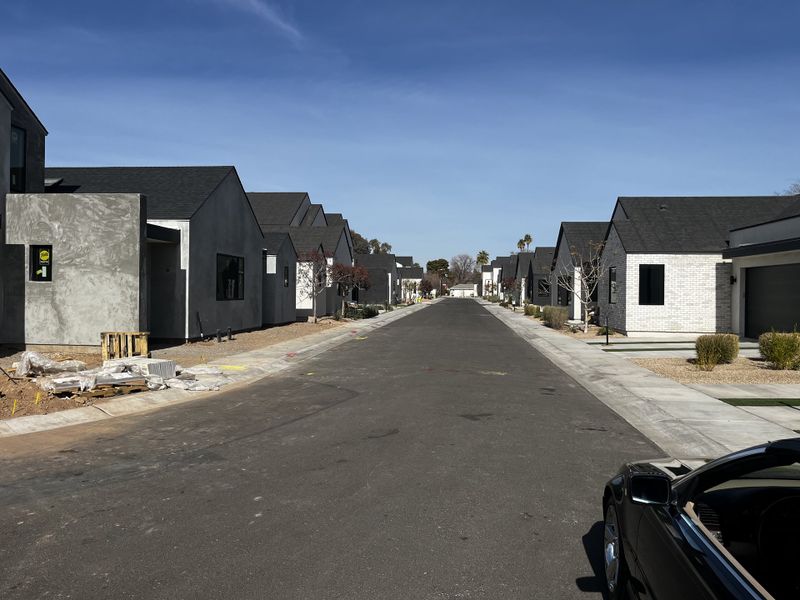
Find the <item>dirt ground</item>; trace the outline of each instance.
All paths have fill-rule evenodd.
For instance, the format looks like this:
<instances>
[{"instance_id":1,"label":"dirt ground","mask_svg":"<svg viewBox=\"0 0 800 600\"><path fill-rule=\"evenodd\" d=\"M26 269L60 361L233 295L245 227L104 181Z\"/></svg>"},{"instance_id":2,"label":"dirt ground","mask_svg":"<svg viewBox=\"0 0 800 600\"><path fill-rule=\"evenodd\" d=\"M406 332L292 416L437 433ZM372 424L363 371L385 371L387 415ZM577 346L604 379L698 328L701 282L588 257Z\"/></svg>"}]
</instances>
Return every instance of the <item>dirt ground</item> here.
<instances>
[{"instance_id":1,"label":"dirt ground","mask_svg":"<svg viewBox=\"0 0 800 600\"><path fill-rule=\"evenodd\" d=\"M585 333L581 330L573 333L569 326L565 326L558 332L575 339L588 340L605 339L605 334L598 335L599 327L595 325L589 325L588 332ZM626 336L619 333L613 332L609 336L609 338L622 338ZM542 318L528 317L543 325Z\"/></svg>"},{"instance_id":2,"label":"dirt ground","mask_svg":"<svg viewBox=\"0 0 800 600\"><path fill-rule=\"evenodd\" d=\"M713 371L702 371L693 363L693 359L673 358L631 358L633 362L658 374L683 384L800 384L800 371L770 369L763 360L739 357L732 364L716 366Z\"/></svg>"},{"instance_id":3,"label":"dirt ground","mask_svg":"<svg viewBox=\"0 0 800 600\"><path fill-rule=\"evenodd\" d=\"M294 323L246 333L235 334L232 340L219 343L215 341L193 342L171 346L151 348L151 357L175 360L181 367L188 367L235 354L261 348L341 326L348 322L326 319L316 323ZM0 372L0 419L50 413L92 404L93 399L56 397L41 390L32 378L10 379ZM95 353L42 352L46 357L59 361L74 359L84 362L88 368L99 367L102 363L99 348ZM16 351L0 357L0 366L13 377L12 363L19 361L22 351Z\"/></svg>"}]
</instances>

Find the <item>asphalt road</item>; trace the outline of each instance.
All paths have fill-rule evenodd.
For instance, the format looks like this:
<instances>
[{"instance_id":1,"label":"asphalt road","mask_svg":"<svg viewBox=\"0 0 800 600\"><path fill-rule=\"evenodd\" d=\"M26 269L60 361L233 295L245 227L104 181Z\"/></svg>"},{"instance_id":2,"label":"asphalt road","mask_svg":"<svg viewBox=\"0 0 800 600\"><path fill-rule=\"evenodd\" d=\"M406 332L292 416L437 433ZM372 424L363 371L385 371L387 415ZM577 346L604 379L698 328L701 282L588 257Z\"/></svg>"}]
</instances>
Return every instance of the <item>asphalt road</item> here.
<instances>
[{"instance_id":1,"label":"asphalt road","mask_svg":"<svg viewBox=\"0 0 800 600\"><path fill-rule=\"evenodd\" d=\"M506 599L601 597L601 486L623 461L659 455L655 447L472 300L446 300L309 361L285 375L157 412L0 441L0 596L4 598L97 598L444 599L467 598Z\"/></svg>"}]
</instances>

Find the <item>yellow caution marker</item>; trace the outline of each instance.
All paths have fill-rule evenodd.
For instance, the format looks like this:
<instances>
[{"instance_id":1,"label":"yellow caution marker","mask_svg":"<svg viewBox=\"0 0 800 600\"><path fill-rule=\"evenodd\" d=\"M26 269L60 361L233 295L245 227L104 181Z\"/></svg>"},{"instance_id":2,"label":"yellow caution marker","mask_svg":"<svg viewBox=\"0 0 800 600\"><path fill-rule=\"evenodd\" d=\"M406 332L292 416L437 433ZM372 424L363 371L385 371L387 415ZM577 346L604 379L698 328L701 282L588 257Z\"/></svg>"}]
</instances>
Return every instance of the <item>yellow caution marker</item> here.
<instances>
[{"instance_id":1,"label":"yellow caution marker","mask_svg":"<svg viewBox=\"0 0 800 600\"><path fill-rule=\"evenodd\" d=\"M238 371L242 371L246 370L246 367L242 366L234 365L219 365L219 368L222 370Z\"/></svg>"},{"instance_id":2,"label":"yellow caution marker","mask_svg":"<svg viewBox=\"0 0 800 600\"><path fill-rule=\"evenodd\" d=\"M37 392L35 398L35 405L38 405L41 399L41 392Z\"/></svg>"},{"instance_id":3,"label":"yellow caution marker","mask_svg":"<svg viewBox=\"0 0 800 600\"><path fill-rule=\"evenodd\" d=\"M367 336L359 336L354 339L360 340L363 340L368 339Z\"/></svg>"},{"instance_id":4,"label":"yellow caution marker","mask_svg":"<svg viewBox=\"0 0 800 600\"><path fill-rule=\"evenodd\" d=\"M12 417L15 413L17 408L17 399L15 399L13 403L13 405L11 413Z\"/></svg>"}]
</instances>

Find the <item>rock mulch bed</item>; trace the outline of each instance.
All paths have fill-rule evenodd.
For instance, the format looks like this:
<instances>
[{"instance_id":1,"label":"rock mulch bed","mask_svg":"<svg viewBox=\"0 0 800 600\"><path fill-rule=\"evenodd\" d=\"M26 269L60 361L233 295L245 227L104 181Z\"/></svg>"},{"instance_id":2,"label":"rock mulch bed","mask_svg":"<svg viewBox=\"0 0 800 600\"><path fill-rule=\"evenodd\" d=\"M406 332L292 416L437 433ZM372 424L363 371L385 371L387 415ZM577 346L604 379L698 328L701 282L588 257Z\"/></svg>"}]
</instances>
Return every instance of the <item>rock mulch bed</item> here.
<instances>
[{"instance_id":1,"label":"rock mulch bed","mask_svg":"<svg viewBox=\"0 0 800 600\"><path fill-rule=\"evenodd\" d=\"M718 365L711 371L701 371L694 363L694 359L672 358L632 358L631 361L658 374L683 384L800 384L800 371L775 370L770 368L763 360L739 357L733 363L726 365Z\"/></svg>"}]
</instances>

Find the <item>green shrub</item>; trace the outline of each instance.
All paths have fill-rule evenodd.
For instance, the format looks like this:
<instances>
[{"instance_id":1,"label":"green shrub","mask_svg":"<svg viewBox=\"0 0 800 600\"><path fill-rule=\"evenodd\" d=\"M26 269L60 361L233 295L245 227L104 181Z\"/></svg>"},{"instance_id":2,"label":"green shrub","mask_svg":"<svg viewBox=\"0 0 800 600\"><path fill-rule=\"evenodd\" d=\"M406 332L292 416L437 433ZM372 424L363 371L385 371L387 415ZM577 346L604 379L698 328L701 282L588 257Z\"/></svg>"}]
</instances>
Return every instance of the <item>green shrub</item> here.
<instances>
[{"instance_id":1,"label":"green shrub","mask_svg":"<svg viewBox=\"0 0 800 600\"><path fill-rule=\"evenodd\" d=\"M543 308L542 315L544 324L549 327L554 329L559 330L563 327L567 320L568 314L566 308L561 307L548 306Z\"/></svg>"},{"instance_id":2,"label":"green shrub","mask_svg":"<svg viewBox=\"0 0 800 600\"><path fill-rule=\"evenodd\" d=\"M362 309L361 314L362 318L372 318L378 316L379 310L375 306L367 305Z\"/></svg>"},{"instance_id":3,"label":"green shrub","mask_svg":"<svg viewBox=\"0 0 800 600\"><path fill-rule=\"evenodd\" d=\"M697 365L701 370L710 371L718 364L729 364L738 356L739 350L739 338L734 334L715 334L711 335L705 335L698 337L695 344L697 357Z\"/></svg>"},{"instance_id":4,"label":"green shrub","mask_svg":"<svg viewBox=\"0 0 800 600\"><path fill-rule=\"evenodd\" d=\"M763 357L773 369L796 369L800 368L800 333L796 332L788 333L772 332L762 334L759 338L759 349Z\"/></svg>"},{"instance_id":5,"label":"green shrub","mask_svg":"<svg viewBox=\"0 0 800 600\"><path fill-rule=\"evenodd\" d=\"M614 331L611 327L602 326L598 328L596 335L598 336L613 335Z\"/></svg>"},{"instance_id":6,"label":"green shrub","mask_svg":"<svg viewBox=\"0 0 800 600\"><path fill-rule=\"evenodd\" d=\"M500 302L501 298L497 295L491 295L487 297L487 301L491 302L496 303Z\"/></svg>"},{"instance_id":7,"label":"green shrub","mask_svg":"<svg viewBox=\"0 0 800 600\"><path fill-rule=\"evenodd\" d=\"M528 316L532 316L537 318L541 316L541 309L538 305L530 304L525 304L525 312L524 314Z\"/></svg>"}]
</instances>

